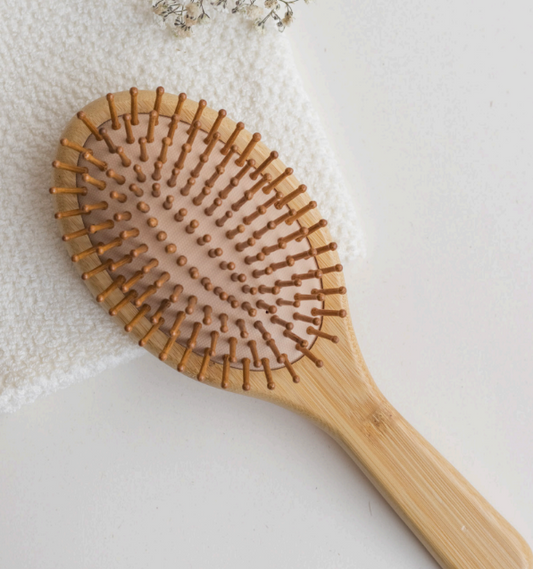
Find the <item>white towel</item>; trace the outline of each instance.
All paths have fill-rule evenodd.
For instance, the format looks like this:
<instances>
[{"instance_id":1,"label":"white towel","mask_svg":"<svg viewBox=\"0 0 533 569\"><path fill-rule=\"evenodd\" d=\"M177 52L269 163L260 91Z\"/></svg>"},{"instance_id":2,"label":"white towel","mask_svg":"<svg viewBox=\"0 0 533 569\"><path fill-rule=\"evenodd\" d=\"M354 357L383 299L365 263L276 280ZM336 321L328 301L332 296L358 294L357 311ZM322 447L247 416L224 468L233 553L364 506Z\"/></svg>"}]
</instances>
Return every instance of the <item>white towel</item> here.
<instances>
[{"instance_id":1,"label":"white towel","mask_svg":"<svg viewBox=\"0 0 533 569\"><path fill-rule=\"evenodd\" d=\"M238 16L217 12L210 25L195 28L193 38L181 42L155 24L147 0L128 1L102 0L58 2L54 1L4 0L0 13L1 108L0 307L0 410L11 412L26 403L144 353L94 301L77 274L60 239L49 193L52 160L64 125L83 105L107 93L131 88L153 89L162 84L169 93L185 92L193 99L205 98L213 109L226 108L230 117L244 121L248 128L262 133L264 143L280 152L280 157L309 188L336 239L344 261L361 253L362 243L352 203L344 188L337 164L298 77L287 36L273 30L262 37Z\"/></svg>"}]
</instances>

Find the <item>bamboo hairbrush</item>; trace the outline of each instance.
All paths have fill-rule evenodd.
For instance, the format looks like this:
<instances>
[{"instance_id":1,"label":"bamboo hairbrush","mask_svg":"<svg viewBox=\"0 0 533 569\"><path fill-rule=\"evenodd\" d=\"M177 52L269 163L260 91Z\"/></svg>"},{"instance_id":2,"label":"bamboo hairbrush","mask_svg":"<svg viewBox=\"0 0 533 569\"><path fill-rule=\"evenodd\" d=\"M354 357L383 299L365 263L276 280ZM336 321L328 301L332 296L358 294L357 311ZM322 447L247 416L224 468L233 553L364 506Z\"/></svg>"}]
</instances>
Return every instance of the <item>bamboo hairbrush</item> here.
<instances>
[{"instance_id":1,"label":"bamboo hairbrush","mask_svg":"<svg viewBox=\"0 0 533 569\"><path fill-rule=\"evenodd\" d=\"M338 440L443 568L506 569L533 567L533 555L521 536L477 493L475 489L394 410L375 385L362 359L349 317L341 265L326 226L315 205L287 167L254 136L226 117L226 111L211 111L203 100L198 103L167 93L160 87L156 92L133 89L90 102L66 127L54 163L52 194L63 237L72 259L95 298L146 348L170 366L211 385L265 399L306 415Z\"/></svg>"}]
</instances>

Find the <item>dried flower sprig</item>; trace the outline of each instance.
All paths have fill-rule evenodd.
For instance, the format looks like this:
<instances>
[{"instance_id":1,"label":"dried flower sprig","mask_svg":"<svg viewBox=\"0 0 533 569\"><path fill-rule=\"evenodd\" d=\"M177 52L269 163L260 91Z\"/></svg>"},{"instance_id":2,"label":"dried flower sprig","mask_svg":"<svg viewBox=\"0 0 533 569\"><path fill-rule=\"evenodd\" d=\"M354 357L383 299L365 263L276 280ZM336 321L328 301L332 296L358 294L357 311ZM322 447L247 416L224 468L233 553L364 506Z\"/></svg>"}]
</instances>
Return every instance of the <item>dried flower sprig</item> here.
<instances>
[{"instance_id":1,"label":"dried flower sprig","mask_svg":"<svg viewBox=\"0 0 533 569\"><path fill-rule=\"evenodd\" d=\"M252 21L255 29L260 32L266 31L266 26L273 24L280 32L293 23L294 19L293 5L301 0L197 0L185 3L181 0L149 0L153 11L157 18L170 28L177 37L183 38L191 36L195 25L207 23L210 17L206 10L206 6L227 10L234 14L239 14ZM311 0L303 0L307 3Z\"/></svg>"}]
</instances>

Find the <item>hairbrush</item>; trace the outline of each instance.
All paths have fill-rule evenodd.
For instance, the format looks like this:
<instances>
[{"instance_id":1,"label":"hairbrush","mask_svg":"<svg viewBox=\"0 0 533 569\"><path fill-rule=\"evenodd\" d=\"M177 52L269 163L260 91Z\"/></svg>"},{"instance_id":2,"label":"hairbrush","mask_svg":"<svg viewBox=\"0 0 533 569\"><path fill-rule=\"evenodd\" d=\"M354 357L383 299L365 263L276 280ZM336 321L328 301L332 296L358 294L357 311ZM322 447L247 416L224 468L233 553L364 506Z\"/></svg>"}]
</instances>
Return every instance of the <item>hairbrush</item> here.
<instances>
[{"instance_id":1,"label":"hairbrush","mask_svg":"<svg viewBox=\"0 0 533 569\"><path fill-rule=\"evenodd\" d=\"M155 91L132 90L108 95L89 104L67 124L53 163L53 195L62 238L81 277L97 300L147 350L172 367L206 384L264 399L307 416L335 438L350 455L443 568L502 569L533 567L533 557L527 543L445 459L411 427L383 396L369 374L357 344L348 312L342 268L328 229L307 189L261 140L261 135L248 133L241 122L230 121L225 110L213 111L204 100L193 102L184 95L170 95L161 86Z\"/></svg>"}]
</instances>

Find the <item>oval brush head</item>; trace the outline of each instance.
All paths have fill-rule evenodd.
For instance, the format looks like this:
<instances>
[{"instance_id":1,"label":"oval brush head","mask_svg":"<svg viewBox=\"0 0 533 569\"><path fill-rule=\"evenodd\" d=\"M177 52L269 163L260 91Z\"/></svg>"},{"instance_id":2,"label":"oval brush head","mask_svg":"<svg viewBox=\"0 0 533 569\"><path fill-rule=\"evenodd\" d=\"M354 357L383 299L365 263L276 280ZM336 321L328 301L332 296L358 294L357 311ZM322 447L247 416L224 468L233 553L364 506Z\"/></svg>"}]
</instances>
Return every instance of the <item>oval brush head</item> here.
<instances>
[{"instance_id":1,"label":"oval brush head","mask_svg":"<svg viewBox=\"0 0 533 569\"><path fill-rule=\"evenodd\" d=\"M184 96L169 97L160 86L151 99L131 88L129 96L109 94L97 103L98 113L91 107L79 112L61 142L60 156L53 164L59 177L51 192L60 198L56 218L61 220L63 236L87 284L96 285L97 301L105 304L111 315L123 318L125 330L139 336L139 344L154 349L160 359L202 380L217 376L221 388L230 387L230 368L242 369L241 388L250 390L250 373L261 369L267 389L275 389L272 371L283 366L292 382L300 381L292 365L304 356L320 367L324 364L311 350L318 336L336 344L338 337L323 330L323 318L346 315L323 308L327 297L346 293L344 288L324 278L343 269L331 252L337 248L324 230L328 223L317 214L315 202L308 199L306 189L278 159L278 154L260 143L261 135L245 132L243 123L230 121L223 109L217 113L207 108L204 100L194 104Z\"/></svg>"},{"instance_id":2,"label":"oval brush head","mask_svg":"<svg viewBox=\"0 0 533 569\"><path fill-rule=\"evenodd\" d=\"M160 86L156 92L131 90L102 98L88 105L67 125L53 165L56 213L65 243L80 274L95 297L148 350L173 367L206 383L234 391L245 391L307 415L339 440L443 568L504 569L533 567L533 555L519 534L476 492L474 488L419 435L379 392L363 362L347 312L342 267L326 226L302 184L260 140L260 135L247 133L242 125L208 108L203 100L197 103L164 92Z\"/></svg>"}]
</instances>

